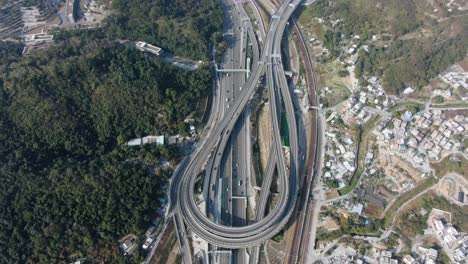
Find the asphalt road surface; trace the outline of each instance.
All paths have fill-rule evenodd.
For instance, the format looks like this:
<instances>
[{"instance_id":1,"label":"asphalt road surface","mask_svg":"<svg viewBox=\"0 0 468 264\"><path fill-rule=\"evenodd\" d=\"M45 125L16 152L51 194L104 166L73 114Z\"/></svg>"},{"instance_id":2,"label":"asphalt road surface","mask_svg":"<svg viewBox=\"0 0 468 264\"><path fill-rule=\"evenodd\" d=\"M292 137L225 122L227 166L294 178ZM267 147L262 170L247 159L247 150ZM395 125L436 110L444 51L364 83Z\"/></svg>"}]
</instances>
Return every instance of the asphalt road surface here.
<instances>
[{"instance_id":1,"label":"asphalt road surface","mask_svg":"<svg viewBox=\"0 0 468 264\"><path fill-rule=\"evenodd\" d=\"M272 18L270 28L266 34L261 55L259 61L254 61L250 75L244 85L239 87L239 93L220 91L218 102L223 102L217 118L210 119L209 128L188 158L174 175L171 184L170 192L171 212L180 217L191 230L211 244L221 247L232 248L244 248L256 245L272 237L284 227L293 211L297 196L297 176L299 156L296 120L291 96L282 65L280 51L281 41L287 22L301 0L290 0L283 3ZM261 75L266 72L274 136L272 155L277 157L271 158L272 162L268 167L275 166L280 180L280 194L275 208L267 215L248 225L240 226L227 225L218 223L199 210L194 197L194 186L200 172L204 170L209 174L211 179L221 171L227 171L232 164L237 168L239 162L247 164L243 147L239 149L229 147L245 145L246 138L238 121L245 117L245 110L255 90ZM288 120L290 143L290 163L286 165L281 139L280 131L281 101L281 96ZM237 171L235 176L231 173L221 173L221 176L227 178L229 189L227 196L232 196L233 186L235 182L234 176L238 181L238 187L245 186L245 182L239 184L240 173ZM236 204L234 212L231 204L223 202L222 206L228 213L243 214ZM233 60L237 60L237 55L235 47L230 55ZM214 201L213 189L209 188L209 200ZM233 81L233 86L243 81L236 78ZM247 31L251 31L251 25L247 22ZM239 61L242 57L243 47L239 54ZM240 33L242 42L243 31L241 26ZM241 165L241 171L245 169L245 165ZM222 221L229 221L224 216ZM236 188L236 192L243 188Z\"/></svg>"}]
</instances>

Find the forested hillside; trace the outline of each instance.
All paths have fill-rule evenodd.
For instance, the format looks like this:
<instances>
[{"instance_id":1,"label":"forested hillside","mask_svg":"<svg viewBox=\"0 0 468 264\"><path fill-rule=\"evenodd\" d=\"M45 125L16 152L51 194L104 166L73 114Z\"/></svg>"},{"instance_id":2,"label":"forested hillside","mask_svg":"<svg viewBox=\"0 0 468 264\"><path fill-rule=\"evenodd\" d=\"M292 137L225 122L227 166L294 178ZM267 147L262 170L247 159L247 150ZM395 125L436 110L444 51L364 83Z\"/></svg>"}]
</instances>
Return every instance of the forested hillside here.
<instances>
[{"instance_id":1,"label":"forested hillside","mask_svg":"<svg viewBox=\"0 0 468 264\"><path fill-rule=\"evenodd\" d=\"M39 51L24 59L18 57L20 49L14 44L7 48L1 54L3 74L0 80L1 108L0 131L0 157L1 219L0 242L7 251L0 255L3 263L11 263L21 260L37 260L44 263L55 257L66 260L69 254L79 252L83 255L94 254L103 247L114 247L118 237L129 232L138 232L148 224L158 197L162 192L160 185L166 182L169 173L163 171L153 172L150 167L162 160L173 160L178 157L176 149L149 147L144 152L117 145L130 138L146 134L174 134L185 128L183 120L193 110L195 102L210 90L210 73L205 67L193 72L181 71L136 50L105 39L92 39L77 36L69 38L45 51ZM114 248L111 255L119 252Z\"/></svg>"},{"instance_id":2,"label":"forested hillside","mask_svg":"<svg viewBox=\"0 0 468 264\"><path fill-rule=\"evenodd\" d=\"M141 40L149 42L180 55L189 57L193 59L200 59L206 60L208 53L208 43L214 32L222 30L223 19L222 12L222 8L219 1L215 0L163 0L157 1L125 0L114 0L113 3L116 13L108 18L108 26L107 30L115 37L123 39Z\"/></svg>"},{"instance_id":3,"label":"forested hillside","mask_svg":"<svg viewBox=\"0 0 468 264\"><path fill-rule=\"evenodd\" d=\"M351 40L358 44L365 44L369 46L369 52L360 51L355 71L356 77L362 80L364 75L371 76L383 76L384 87L389 94L398 94L406 87L410 86L418 88L425 85L440 72L454 63L463 59L468 51L468 21L467 10L448 8L446 1L436 0L432 1L424 0L361 0L357 1L337 0L318 0L304 12L309 12L311 16L324 19L317 31L320 39L331 54L333 59L340 56L340 45L345 40Z\"/></svg>"},{"instance_id":4,"label":"forested hillside","mask_svg":"<svg viewBox=\"0 0 468 264\"><path fill-rule=\"evenodd\" d=\"M52 47L45 52L37 52L30 57L11 66L4 79L5 87L10 96L10 108L12 117L16 125L33 136L33 140L55 147L77 151L78 146L91 144L97 140L105 145L115 143L117 138L124 140L147 133L172 134L178 133L177 129L193 108L197 99L208 94L210 82L210 73L206 67L193 72L182 71L136 50L104 39L98 40L85 37L72 37Z\"/></svg>"},{"instance_id":5,"label":"forested hillside","mask_svg":"<svg viewBox=\"0 0 468 264\"><path fill-rule=\"evenodd\" d=\"M48 49L36 50L26 57L21 57L22 45L10 42L0 42L0 212L0 263L67 263L83 258L92 263L141 263L142 257L137 253L132 258L122 257L118 247L118 239L130 232L138 235L148 227L158 206L158 198L164 195L163 185L167 184L172 171L159 166L166 161L174 165L180 157L179 150L173 146L149 146L129 148L124 143L131 138L152 134L172 135L186 132L187 128L183 120L193 112L198 101L207 96L211 90L211 73L206 65L192 72L178 69L158 58L136 50L133 43L122 39L145 40L191 58L207 58L209 39L220 28L222 20L215 1L157 1L164 9L152 11L153 0L135 1L114 1L116 20L111 19L100 29L55 32L55 42ZM163 25L161 21L170 21L154 35L156 24ZM178 30L185 31L179 36L174 36ZM120 30L116 21L123 22Z\"/></svg>"}]
</instances>

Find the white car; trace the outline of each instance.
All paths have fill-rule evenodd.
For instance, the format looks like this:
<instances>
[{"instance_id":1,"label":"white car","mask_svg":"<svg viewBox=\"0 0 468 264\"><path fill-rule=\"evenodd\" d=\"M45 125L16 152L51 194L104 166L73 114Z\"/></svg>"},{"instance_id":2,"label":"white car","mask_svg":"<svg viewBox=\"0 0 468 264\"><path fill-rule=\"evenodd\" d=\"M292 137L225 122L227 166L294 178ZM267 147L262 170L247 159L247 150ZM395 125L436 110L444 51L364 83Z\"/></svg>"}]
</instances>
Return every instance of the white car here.
<instances>
[{"instance_id":1,"label":"white car","mask_svg":"<svg viewBox=\"0 0 468 264\"><path fill-rule=\"evenodd\" d=\"M142 244L142 249L146 250L147 249L153 244L154 240L154 238L150 237L148 237L145 241L143 245Z\"/></svg>"}]
</instances>

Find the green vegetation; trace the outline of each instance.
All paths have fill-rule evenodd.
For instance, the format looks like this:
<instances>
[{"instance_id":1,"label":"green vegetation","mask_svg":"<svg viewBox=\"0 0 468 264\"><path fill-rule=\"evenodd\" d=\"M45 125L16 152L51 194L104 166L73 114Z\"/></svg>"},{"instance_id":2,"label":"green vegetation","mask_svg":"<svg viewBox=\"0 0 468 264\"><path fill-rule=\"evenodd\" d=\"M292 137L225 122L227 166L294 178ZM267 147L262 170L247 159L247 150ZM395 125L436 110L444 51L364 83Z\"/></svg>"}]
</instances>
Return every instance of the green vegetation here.
<instances>
[{"instance_id":1,"label":"green vegetation","mask_svg":"<svg viewBox=\"0 0 468 264\"><path fill-rule=\"evenodd\" d=\"M462 103L451 103L436 105L432 105L433 108L466 108L468 107L468 103L464 102L460 102Z\"/></svg>"},{"instance_id":2,"label":"green vegetation","mask_svg":"<svg viewBox=\"0 0 468 264\"><path fill-rule=\"evenodd\" d=\"M454 172L459 174L465 177L466 178L468 178L468 162L463 156L459 155L450 155L441 161L437 163L432 163L431 166L435 171L435 175L438 176L442 177L448 173L450 172Z\"/></svg>"},{"instance_id":3,"label":"green vegetation","mask_svg":"<svg viewBox=\"0 0 468 264\"><path fill-rule=\"evenodd\" d=\"M330 58L336 58L341 52L340 42L344 39L349 39L353 36L360 35L359 40L354 40L357 44L368 43L372 36L381 34L381 40L373 42L369 47L369 52L359 50L359 58L356 64L355 74L362 84L365 76L383 76L385 91L392 94L398 94L406 87L410 86L419 88L425 85L439 73L452 64L464 58L468 50L468 34L463 29L463 25L467 23L466 16L451 16L449 20L445 22L426 17L427 2L418 0L394 0L390 1L378 0L366 0L354 1L338 0L334 1L318 0L313 4L300 10L301 22L310 21L310 17L319 17L324 19L324 23L315 26L315 31L319 39L330 52ZM430 32L433 34L420 34L424 31Z\"/></svg>"},{"instance_id":4,"label":"green vegetation","mask_svg":"<svg viewBox=\"0 0 468 264\"><path fill-rule=\"evenodd\" d=\"M358 219L356 218L350 217L347 224L343 225L342 225L341 229L344 234L363 236L379 236L381 233L380 229L382 225L381 221L377 219L370 219L369 218L368 223L364 224L365 223L360 223Z\"/></svg>"},{"instance_id":5,"label":"green vegetation","mask_svg":"<svg viewBox=\"0 0 468 264\"><path fill-rule=\"evenodd\" d=\"M405 212L401 214L401 218L406 220L404 220L404 222L399 224L397 228L400 230L401 234L407 238L413 238L419 235L423 235L424 234L424 230L427 229L427 225L428 215L422 215L417 211L419 210L413 210L411 211Z\"/></svg>"},{"instance_id":6,"label":"green vegetation","mask_svg":"<svg viewBox=\"0 0 468 264\"><path fill-rule=\"evenodd\" d=\"M445 251L446 250L441 250L440 249L439 254L437 258L436 263L446 264L450 264L451 262L450 258L449 257Z\"/></svg>"},{"instance_id":7,"label":"green vegetation","mask_svg":"<svg viewBox=\"0 0 468 264\"><path fill-rule=\"evenodd\" d=\"M335 180L325 179L324 182L325 186L326 186L331 189L335 189L339 187L339 185L337 181Z\"/></svg>"},{"instance_id":8,"label":"green vegetation","mask_svg":"<svg viewBox=\"0 0 468 264\"><path fill-rule=\"evenodd\" d=\"M261 116L265 115L264 108L265 110L265 105L263 104L258 104L257 107L256 111L252 112L256 114L251 116L256 121L252 123L253 125L252 129L255 130L255 135L257 135L253 144L252 149L252 154L255 174L256 176L256 182L262 182L263 176L263 166L261 156L259 137L260 133L260 122Z\"/></svg>"},{"instance_id":9,"label":"green vegetation","mask_svg":"<svg viewBox=\"0 0 468 264\"><path fill-rule=\"evenodd\" d=\"M193 103L209 91L210 75L206 68L195 72L183 72L138 51L107 40L72 37L44 51L39 51L22 60L17 45L10 45L7 52L3 51L1 59L3 70L0 80L0 184L2 191L0 198L1 221L0 240L9 242L0 258L0 262L38 262L45 263L57 257L67 263L73 257L88 257L106 262L117 263L121 262L116 242L119 237L130 232L137 233L148 226L154 211L158 205L157 198L164 194L160 186L166 183L171 171L153 170L154 166L164 160L172 161L178 157L178 150L172 147L159 147L129 148L117 146L130 138L150 133L180 133L180 125L193 107Z\"/></svg>"},{"instance_id":10,"label":"green vegetation","mask_svg":"<svg viewBox=\"0 0 468 264\"><path fill-rule=\"evenodd\" d=\"M343 189L339 190L339 194L342 196L347 194L354 190L356 187L359 181L359 179L361 175L363 172L362 170L358 169L351 179L350 183L345 187Z\"/></svg>"},{"instance_id":11,"label":"green vegetation","mask_svg":"<svg viewBox=\"0 0 468 264\"><path fill-rule=\"evenodd\" d=\"M398 247L399 243L399 236L397 234L393 233L391 233L388 237L386 241L387 246L392 249L394 249Z\"/></svg>"},{"instance_id":12,"label":"green vegetation","mask_svg":"<svg viewBox=\"0 0 468 264\"><path fill-rule=\"evenodd\" d=\"M334 58L338 56L340 52L339 47L341 36L340 32L330 30L321 31L324 33L318 36L320 40L329 51L330 57Z\"/></svg>"},{"instance_id":13,"label":"green vegetation","mask_svg":"<svg viewBox=\"0 0 468 264\"><path fill-rule=\"evenodd\" d=\"M399 36L418 28L421 23L415 17L417 11L413 1L396 0L392 1L372 0L351 1L341 0L332 1L318 0L313 4L298 11L304 20L313 17L330 18L329 22L340 18L341 22L334 25L330 33L324 33L331 36L336 34L339 40L340 34L347 38L353 35L360 35L361 40L368 40L372 35L387 32ZM334 41L334 38L326 37L324 39ZM328 46L326 42L324 46Z\"/></svg>"},{"instance_id":14,"label":"green vegetation","mask_svg":"<svg viewBox=\"0 0 468 264\"><path fill-rule=\"evenodd\" d=\"M343 70L338 71L338 75L341 77L346 77L350 75L349 71L345 69Z\"/></svg>"},{"instance_id":15,"label":"green vegetation","mask_svg":"<svg viewBox=\"0 0 468 264\"><path fill-rule=\"evenodd\" d=\"M420 110L422 106L421 104L412 102L403 102L400 104L396 105L390 109L391 112L393 117L400 117L405 113L408 111L409 112L413 114L413 115L420 111Z\"/></svg>"},{"instance_id":16,"label":"green vegetation","mask_svg":"<svg viewBox=\"0 0 468 264\"><path fill-rule=\"evenodd\" d=\"M432 101L434 104L442 104L444 101L444 97L443 97L439 95L437 96L435 96Z\"/></svg>"},{"instance_id":17,"label":"green vegetation","mask_svg":"<svg viewBox=\"0 0 468 264\"><path fill-rule=\"evenodd\" d=\"M467 211L468 206L459 206L455 204L450 203L445 197L437 195L435 192L431 192L422 199L422 207L429 211L434 208L450 212L452 214L451 219L454 226L463 232L468 232L468 224L465 220L467 219L468 215L468 209Z\"/></svg>"},{"instance_id":18,"label":"green vegetation","mask_svg":"<svg viewBox=\"0 0 468 264\"><path fill-rule=\"evenodd\" d=\"M327 255L327 257L331 255L332 253L333 255L333 252L337 249L339 245L336 244L332 246L325 254L326 257Z\"/></svg>"},{"instance_id":19,"label":"green vegetation","mask_svg":"<svg viewBox=\"0 0 468 264\"><path fill-rule=\"evenodd\" d=\"M336 230L332 231L328 231L327 229L323 227L319 227L317 230L317 234L316 239L320 241L331 241L336 239L342 236L342 234L341 229Z\"/></svg>"},{"instance_id":20,"label":"green vegetation","mask_svg":"<svg viewBox=\"0 0 468 264\"><path fill-rule=\"evenodd\" d=\"M398 217L398 224L396 226L404 237L411 239L418 235L422 234L427 227L427 221L429 214L421 215L421 207L429 213L433 208L446 211L451 213L452 224L461 231L465 232L468 228L468 224L464 220L468 215L466 208L466 206L462 207L452 204L442 196L438 196L435 192L430 192L415 200L408 209L402 212Z\"/></svg>"},{"instance_id":21,"label":"green vegetation","mask_svg":"<svg viewBox=\"0 0 468 264\"><path fill-rule=\"evenodd\" d=\"M166 231L166 233L162 239L164 239L164 243L160 243L158 248L157 249L158 254L154 254L154 256L151 262L152 263L168 263L168 260L170 256L172 249L173 251L174 246L178 246L177 243L177 237L175 232L175 228L171 225ZM181 262L175 262L178 263L183 263Z\"/></svg>"},{"instance_id":22,"label":"green vegetation","mask_svg":"<svg viewBox=\"0 0 468 264\"><path fill-rule=\"evenodd\" d=\"M432 78L449 66L462 59L468 51L468 46L464 44L468 41L468 34L461 34L447 40L443 40L431 39L432 46L427 47L427 40L417 41L400 40L395 43L387 50L376 48L371 49L368 56L364 55L358 59L357 67L366 67L365 63L372 63L371 69L368 73L371 75L379 75L383 74L384 87L387 93L398 94L407 86L420 87L427 85ZM378 58L374 61L372 57Z\"/></svg>"},{"instance_id":23,"label":"green vegetation","mask_svg":"<svg viewBox=\"0 0 468 264\"><path fill-rule=\"evenodd\" d=\"M468 34L462 34L451 38L440 40L435 37L429 40L425 39L419 40L397 40L387 48L371 45L368 53L361 49L359 52L359 58L356 64L355 74L357 78L362 79L364 74L382 76L385 90L391 94L399 94L402 90L408 86L417 87L419 88L428 84L430 79L434 78L439 73L452 64L462 59L468 51L468 47L464 44L468 39Z\"/></svg>"},{"instance_id":24,"label":"green vegetation","mask_svg":"<svg viewBox=\"0 0 468 264\"><path fill-rule=\"evenodd\" d=\"M179 70L134 49L105 40L91 40L87 38L73 37L52 47L45 52L38 52L10 67L4 78L6 97L12 120L21 130L32 135L31 140L70 151L85 153L90 149L81 149L85 145L93 146L97 140L105 146L147 133L183 133L186 128L183 121L195 106L196 101L209 93L211 72L206 68L193 72Z\"/></svg>"},{"instance_id":25,"label":"green vegetation","mask_svg":"<svg viewBox=\"0 0 468 264\"><path fill-rule=\"evenodd\" d=\"M354 190L359 182L359 180L364 171L364 160L368 150L369 146L370 137L370 133L380 118L376 117L367 122L364 126L359 126L354 128L356 137L354 141L358 144L357 155L358 156L357 163L357 167L356 171L353 175L350 182L347 186L338 191L341 196L347 194Z\"/></svg>"},{"instance_id":26,"label":"green vegetation","mask_svg":"<svg viewBox=\"0 0 468 264\"><path fill-rule=\"evenodd\" d=\"M281 116L281 138L283 146L290 146L289 137L289 133L288 122L286 112L283 112Z\"/></svg>"},{"instance_id":27,"label":"green vegetation","mask_svg":"<svg viewBox=\"0 0 468 264\"><path fill-rule=\"evenodd\" d=\"M401 207L401 206L414 197L419 194L428 189L437 183L439 179L434 177L428 177L428 178L418 183L415 188L401 195L391 206L387 211L385 215L384 221L384 225L385 227L389 227L392 223L395 216L395 214Z\"/></svg>"},{"instance_id":28,"label":"green vegetation","mask_svg":"<svg viewBox=\"0 0 468 264\"><path fill-rule=\"evenodd\" d=\"M300 63L299 66L299 75L304 76L305 74L305 69L302 63Z\"/></svg>"},{"instance_id":29,"label":"green vegetation","mask_svg":"<svg viewBox=\"0 0 468 264\"><path fill-rule=\"evenodd\" d=\"M399 102L389 109L394 115L396 110L398 112L398 116L402 114L406 111L411 111L409 112L415 113L419 111L424 106L422 103L411 101L401 101Z\"/></svg>"},{"instance_id":30,"label":"green vegetation","mask_svg":"<svg viewBox=\"0 0 468 264\"><path fill-rule=\"evenodd\" d=\"M276 242L281 242L284 238L284 230L281 230L278 234L273 237L272 240Z\"/></svg>"},{"instance_id":31,"label":"green vegetation","mask_svg":"<svg viewBox=\"0 0 468 264\"><path fill-rule=\"evenodd\" d=\"M22 52L23 47L22 44L17 43L15 42L1 41L0 44L0 73L4 73L6 69L11 63L16 61L20 56Z\"/></svg>"},{"instance_id":32,"label":"green vegetation","mask_svg":"<svg viewBox=\"0 0 468 264\"><path fill-rule=\"evenodd\" d=\"M185 56L195 59L202 59L206 60L208 55L208 44L211 39L218 43L222 43L222 33L223 17L221 5L219 1L211 0L164 0L160 1L140 0L112 0L112 6L115 10L115 13L108 17L107 25L107 29L112 37L123 39L140 40L154 44L181 56Z\"/></svg>"},{"instance_id":33,"label":"green vegetation","mask_svg":"<svg viewBox=\"0 0 468 264\"><path fill-rule=\"evenodd\" d=\"M338 243L343 244L345 244L352 248L356 249L356 251L358 251L361 256L365 256L367 252L371 250L373 246L367 241L363 240L355 239L353 237L349 236L345 236L339 239Z\"/></svg>"},{"instance_id":34,"label":"green vegetation","mask_svg":"<svg viewBox=\"0 0 468 264\"><path fill-rule=\"evenodd\" d=\"M345 77L350 73L335 61L320 65L317 67L320 78L323 82L323 86L329 88L324 97L322 98L321 103L326 107L330 107L336 105L344 100L349 97L351 93L349 89L343 81L341 76Z\"/></svg>"},{"instance_id":35,"label":"green vegetation","mask_svg":"<svg viewBox=\"0 0 468 264\"><path fill-rule=\"evenodd\" d=\"M382 222L380 219L370 218L364 218L359 216L355 214L346 215L346 216L331 210L329 210L324 213L320 216L328 216L332 218L335 222L339 222L339 230L329 231L324 227L320 227L317 232L317 240L330 241L336 239L344 235L348 235L353 236L357 235L362 236L379 236L381 232Z\"/></svg>"},{"instance_id":36,"label":"green vegetation","mask_svg":"<svg viewBox=\"0 0 468 264\"><path fill-rule=\"evenodd\" d=\"M123 144L129 139L150 134L170 135L188 132L183 119L192 114L198 101L209 95L212 75L206 66L192 72L180 70L154 57L136 50L131 43L121 43L115 38L148 41L174 53L196 59L207 59L209 40L217 46L222 22L222 15L219 3L211 0L183 1L138 1L114 0L115 11L104 25L104 29L59 31L54 32L56 41L46 50L35 50L27 57L21 58L22 45L10 42L0 42L0 189L0 239L2 246L1 263L69 263L79 258L98 263L141 263L142 257L139 251L130 259L121 257L117 240L124 235L132 233L138 236L151 223L171 173L170 169L160 169L165 160L173 164L180 158L179 150L172 146L148 146L129 148Z\"/></svg>"}]
</instances>

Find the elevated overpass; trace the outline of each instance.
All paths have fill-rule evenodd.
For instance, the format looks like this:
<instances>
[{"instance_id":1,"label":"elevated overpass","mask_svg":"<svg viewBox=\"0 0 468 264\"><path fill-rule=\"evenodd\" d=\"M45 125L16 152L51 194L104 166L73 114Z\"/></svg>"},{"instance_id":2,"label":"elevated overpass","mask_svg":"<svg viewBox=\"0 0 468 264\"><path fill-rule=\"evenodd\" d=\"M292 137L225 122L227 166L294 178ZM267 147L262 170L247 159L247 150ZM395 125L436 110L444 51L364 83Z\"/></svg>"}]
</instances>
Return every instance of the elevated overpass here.
<instances>
[{"instance_id":1,"label":"elevated overpass","mask_svg":"<svg viewBox=\"0 0 468 264\"><path fill-rule=\"evenodd\" d=\"M281 62L280 52L281 40L288 20L301 0L284 1L272 18L269 29L266 35L259 63L254 63L252 71L242 90L242 93L225 113L222 119L211 128L210 136L201 140L204 144L199 144L194 152L188 157L189 161L174 176L171 183L170 194L171 209L173 213L177 214L192 231L210 243L221 247L232 248L244 248L257 245L274 236L286 225L292 213L297 197L297 184L298 152L297 133L294 110ZM198 208L194 196L194 187L198 176L203 170L209 157L213 157L214 161L209 173L215 173L219 170L222 156L234 127L242 112L252 97L260 78L266 72L274 136L273 148L268 166L269 171L275 166L279 176L281 188L279 198L275 207L267 216L258 218L256 222L246 226L236 227L222 225L215 223L205 216ZM286 164L280 138L280 108L281 102L278 95L282 96L288 117L289 132L291 141L290 151L291 155L289 168Z\"/></svg>"}]
</instances>

